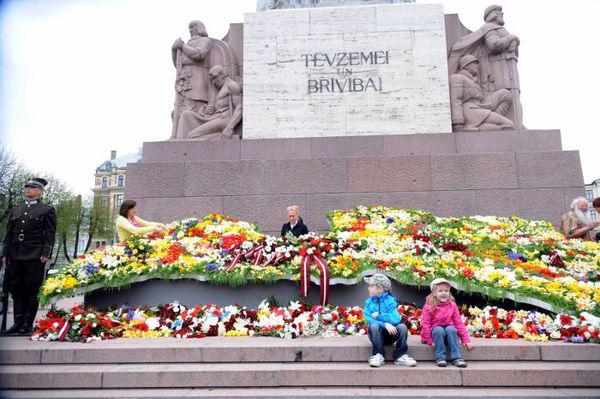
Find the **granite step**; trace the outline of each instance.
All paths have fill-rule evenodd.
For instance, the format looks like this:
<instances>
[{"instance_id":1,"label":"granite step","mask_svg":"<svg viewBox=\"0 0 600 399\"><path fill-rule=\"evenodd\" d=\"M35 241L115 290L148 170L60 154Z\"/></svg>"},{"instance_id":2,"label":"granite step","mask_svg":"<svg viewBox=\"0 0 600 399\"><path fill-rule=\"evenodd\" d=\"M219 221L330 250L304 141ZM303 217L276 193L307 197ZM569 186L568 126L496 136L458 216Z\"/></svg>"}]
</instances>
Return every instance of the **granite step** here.
<instances>
[{"instance_id":1,"label":"granite step","mask_svg":"<svg viewBox=\"0 0 600 399\"><path fill-rule=\"evenodd\" d=\"M416 399L439 398L458 399L462 398L481 399L492 398L496 399L519 398L600 398L600 390L595 388L456 388L452 387L432 388L349 388L342 387L327 388L229 388L207 389L203 388L145 389L123 389L85 390L77 389L67 390L63 389L49 390L25 390L17 391L13 390L2 392L5 399L80 399L101 398L154 399L196 398L213 399L282 399L329 398L333 399L350 398L365 399L369 398L386 399L401 399L412 398Z\"/></svg>"},{"instance_id":2,"label":"granite step","mask_svg":"<svg viewBox=\"0 0 600 399\"><path fill-rule=\"evenodd\" d=\"M488 361L471 361L466 369L452 367L440 368L431 362L424 362L413 368L408 368L387 364L380 368L370 368L364 361L359 363L340 362L256 363L169 363L147 364L88 364L82 365L60 364L28 365L7 365L0 367L0 386L6 389L62 389L66 387L91 389L110 388L190 388L295 387L332 387L336 386L351 387L428 387L437 386L462 387L600 387L600 362Z\"/></svg>"},{"instance_id":3,"label":"granite step","mask_svg":"<svg viewBox=\"0 0 600 399\"><path fill-rule=\"evenodd\" d=\"M199 339L176 339L172 338L150 339L122 339L90 343L48 342L35 342L23 337L0 337L0 364L14 365L21 364L101 364L124 363L215 363L274 362L278 363L295 362L364 362L371 354L369 339L363 335L350 337L324 339L315 337L290 340L268 337L214 337ZM475 349L469 352L464 350L464 356L467 361L600 361L600 344L573 344L557 342L537 343L519 340L474 339ZM410 336L408 340L409 352L417 361L432 361L434 357L432 347L420 343L420 336ZM387 355L391 360L392 348L388 348Z\"/></svg>"}]
</instances>

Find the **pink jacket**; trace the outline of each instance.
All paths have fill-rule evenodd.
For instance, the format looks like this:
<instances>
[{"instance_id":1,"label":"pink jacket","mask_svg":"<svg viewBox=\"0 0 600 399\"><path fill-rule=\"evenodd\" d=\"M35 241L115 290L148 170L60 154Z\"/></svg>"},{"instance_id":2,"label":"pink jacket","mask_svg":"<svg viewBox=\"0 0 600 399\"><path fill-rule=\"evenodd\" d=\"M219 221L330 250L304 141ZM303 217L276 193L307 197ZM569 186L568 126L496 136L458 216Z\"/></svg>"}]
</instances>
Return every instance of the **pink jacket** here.
<instances>
[{"instance_id":1,"label":"pink jacket","mask_svg":"<svg viewBox=\"0 0 600 399\"><path fill-rule=\"evenodd\" d=\"M449 301L442 304L438 304L433 311L428 304L424 305L421 321L421 341L429 345L433 344L432 333L433 328L437 326L445 327L450 325L455 327L462 343L467 343L471 341L465 326L462 321L461 316L459 312L458 307L454 301Z\"/></svg>"}]
</instances>

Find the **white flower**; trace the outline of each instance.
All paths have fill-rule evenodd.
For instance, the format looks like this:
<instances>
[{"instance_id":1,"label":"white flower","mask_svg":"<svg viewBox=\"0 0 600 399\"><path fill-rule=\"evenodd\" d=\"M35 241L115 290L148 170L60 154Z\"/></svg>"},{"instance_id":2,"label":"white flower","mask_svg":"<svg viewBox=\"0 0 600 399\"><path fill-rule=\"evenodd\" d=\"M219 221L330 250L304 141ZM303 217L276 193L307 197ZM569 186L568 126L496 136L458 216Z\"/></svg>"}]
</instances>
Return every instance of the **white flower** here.
<instances>
[{"instance_id":1,"label":"white flower","mask_svg":"<svg viewBox=\"0 0 600 399\"><path fill-rule=\"evenodd\" d=\"M101 261L104 266L108 268L113 268L119 265L120 262L119 261L116 257L112 256L106 256L102 258Z\"/></svg>"},{"instance_id":2,"label":"white flower","mask_svg":"<svg viewBox=\"0 0 600 399\"><path fill-rule=\"evenodd\" d=\"M290 304L289 309L293 311L297 311L301 309L302 305L299 301L291 301Z\"/></svg>"},{"instance_id":3,"label":"white flower","mask_svg":"<svg viewBox=\"0 0 600 399\"><path fill-rule=\"evenodd\" d=\"M160 320L158 317L150 317L145 320L145 324L146 324L149 330L154 330L158 329L161 325Z\"/></svg>"}]
</instances>

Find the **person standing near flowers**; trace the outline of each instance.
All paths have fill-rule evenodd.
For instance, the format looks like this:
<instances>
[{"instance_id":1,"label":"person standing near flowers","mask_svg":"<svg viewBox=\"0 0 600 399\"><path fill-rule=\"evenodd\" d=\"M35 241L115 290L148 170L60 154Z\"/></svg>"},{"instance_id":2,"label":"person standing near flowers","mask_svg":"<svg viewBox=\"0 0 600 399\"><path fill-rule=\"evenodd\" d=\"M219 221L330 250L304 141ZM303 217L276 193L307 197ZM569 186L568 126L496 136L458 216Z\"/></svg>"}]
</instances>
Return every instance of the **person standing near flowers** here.
<instances>
[{"instance_id":1,"label":"person standing near flowers","mask_svg":"<svg viewBox=\"0 0 600 399\"><path fill-rule=\"evenodd\" d=\"M56 225L56 212L54 207L40 202L47 182L41 178L33 178L25 184L26 203L15 205L11 210L3 245L2 264L7 273L9 289L14 301L14 325L5 332L6 335L27 335L31 333L38 308L38 294L45 275L45 265L51 257L55 241Z\"/></svg>"},{"instance_id":2,"label":"person standing near flowers","mask_svg":"<svg viewBox=\"0 0 600 399\"><path fill-rule=\"evenodd\" d=\"M421 341L426 344L433 346L436 358L436 363L438 367L447 367L446 356L449 355L453 365L463 368L467 366L466 362L463 360L460 348L460 342L462 342L466 349L470 351L473 347L469 335L463 322L457 305L450 291L451 283L443 278L436 278L430 283L431 294L427 296L421 319Z\"/></svg>"},{"instance_id":3,"label":"person standing near flowers","mask_svg":"<svg viewBox=\"0 0 600 399\"><path fill-rule=\"evenodd\" d=\"M303 235L308 234L309 231L307 227L304 223L302 219L299 215L300 209L298 205L287 206L286 210L289 222L283 225L281 231L281 237L285 236L289 231L296 237Z\"/></svg>"},{"instance_id":4,"label":"person standing near flowers","mask_svg":"<svg viewBox=\"0 0 600 399\"><path fill-rule=\"evenodd\" d=\"M396 298L390 292L391 286L391 282L387 276L378 273L364 279L368 285L369 298L366 299L364 309L364 317L368 326L368 335L372 345L372 355L369 359L368 362L371 367L379 367L385 363L385 352L384 345L395 343L394 357L396 365L400 365L410 367L416 366L417 362L407 353L408 349L407 343L408 329L406 325L401 322L401 317L398 311Z\"/></svg>"},{"instance_id":5,"label":"person standing near flowers","mask_svg":"<svg viewBox=\"0 0 600 399\"><path fill-rule=\"evenodd\" d=\"M116 220L116 227L118 236L120 241L123 241L132 236L140 236L152 232L162 232L165 228L165 224L146 221L136 216L136 201L132 200L124 200L120 208L119 215Z\"/></svg>"}]
</instances>

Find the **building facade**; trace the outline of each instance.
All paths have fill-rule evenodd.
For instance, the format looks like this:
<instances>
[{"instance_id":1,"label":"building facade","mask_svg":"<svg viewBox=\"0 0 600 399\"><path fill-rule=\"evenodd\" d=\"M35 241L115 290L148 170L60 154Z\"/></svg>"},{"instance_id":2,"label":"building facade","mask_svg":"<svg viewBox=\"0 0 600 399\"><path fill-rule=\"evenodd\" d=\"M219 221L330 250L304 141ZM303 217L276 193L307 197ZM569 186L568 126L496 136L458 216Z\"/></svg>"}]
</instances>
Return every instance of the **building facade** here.
<instances>
[{"instance_id":1,"label":"building facade","mask_svg":"<svg viewBox=\"0 0 600 399\"><path fill-rule=\"evenodd\" d=\"M589 184L585 184L585 196L589 203L589 207L591 216L593 221L600 221L600 217L592 205L592 201L596 198L600 197L600 179L597 179Z\"/></svg>"},{"instance_id":2,"label":"building facade","mask_svg":"<svg viewBox=\"0 0 600 399\"><path fill-rule=\"evenodd\" d=\"M103 214L108 215L108 220L113 222L116 217L123 201L126 181L126 171L128 163L134 163L139 161L141 157L141 152L131 153L117 157L117 153L114 149L110 155L110 159L105 161L96 168L94 180L95 180L93 191L94 195L94 205L98 207ZM114 229L112 228L109 233L102 236L94 237L92 247L96 247L113 244L116 240Z\"/></svg>"}]
</instances>

